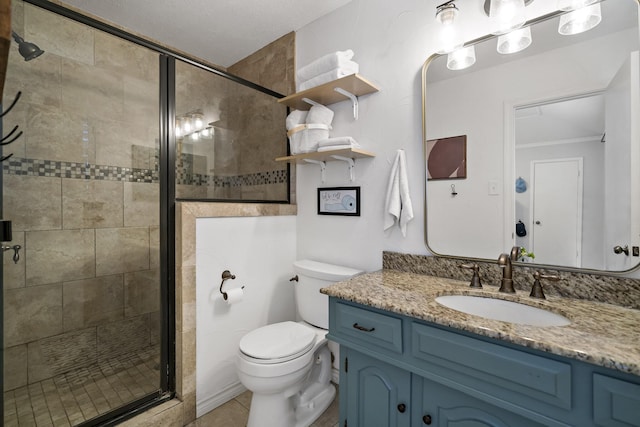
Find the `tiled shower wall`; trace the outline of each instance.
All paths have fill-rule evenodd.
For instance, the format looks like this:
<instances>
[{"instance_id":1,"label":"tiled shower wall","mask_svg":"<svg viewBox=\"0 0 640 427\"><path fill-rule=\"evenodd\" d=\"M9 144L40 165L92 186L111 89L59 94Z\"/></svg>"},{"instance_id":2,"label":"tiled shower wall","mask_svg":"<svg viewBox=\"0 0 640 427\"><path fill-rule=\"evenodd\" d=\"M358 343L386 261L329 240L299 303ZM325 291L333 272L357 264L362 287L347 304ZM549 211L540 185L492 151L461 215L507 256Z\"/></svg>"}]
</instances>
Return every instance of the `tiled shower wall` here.
<instances>
[{"instance_id":1,"label":"tiled shower wall","mask_svg":"<svg viewBox=\"0 0 640 427\"><path fill-rule=\"evenodd\" d=\"M259 201L286 201L289 179L286 163L278 163L273 159L287 155L287 140L285 128L286 107L276 102L276 98L188 64L176 61L176 115L180 116L193 111L203 112L206 123L213 123L215 131L214 139L193 141L187 138L177 140L178 149L177 182L176 194L178 199L205 199ZM279 43L275 42L268 46L271 52L286 53ZM266 77L273 75L274 64L266 63L264 68ZM245 67L235 65L229 69L233 75ZM277 70L285 70L282 62ZM290 42L285 47L293 47ZM284 62L285 57L278 55Z\"/></svg>"},{"instance_id":2,"label":"tiled shower wall","mask_svg":"<svg viewBox=\"0 0 640 427\"><path fill-rule=\"evenodd\" d=\"M4 293L5 391L155 344L159 341L159 191L157 166L158 116L158 54L19 1L13 1L12 28L28 41L38 44L46 53L27 63L18 55L16 43L11 48L3 105L8 106L19 89L23 95L14 109L3 118L5 134L16 124L25 132L22 137L4 149L4 154L13 153L13 157L3 163L3 218L13 220L13 244L22 245L20 261L15 265L7 252L4 257Z\"/></svg>"}]
</instances>

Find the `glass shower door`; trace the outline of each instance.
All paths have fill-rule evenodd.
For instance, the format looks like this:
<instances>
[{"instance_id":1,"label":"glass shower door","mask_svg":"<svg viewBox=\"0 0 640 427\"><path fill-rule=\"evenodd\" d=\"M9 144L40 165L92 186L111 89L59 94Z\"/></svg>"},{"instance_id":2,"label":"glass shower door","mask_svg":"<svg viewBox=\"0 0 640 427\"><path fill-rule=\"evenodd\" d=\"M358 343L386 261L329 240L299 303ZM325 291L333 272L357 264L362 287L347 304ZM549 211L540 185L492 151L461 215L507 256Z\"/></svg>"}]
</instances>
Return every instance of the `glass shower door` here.
<instances>
[{"instance_id":1,"label":"glass shower door","mask_svg":"<svg viewBox=\"0 0 640 427\"><path fill-rule=\"evenodd\" d=\"M23 136L3 148L3 155L14 154L2 164L2 218L13 221L13 240L2 244L22 246L16 263L7 250L3 258L4 318L4 425L75 425L100 416L160 390L160 320L159 123L159 82L157 53L27 3L13 1L12 30L45 51L39 57L25 61L12 43L2 106L7 107L19 91L22 95L16 106L1 119L5 134L18 124Z\"/></svg>"}]
</instances>

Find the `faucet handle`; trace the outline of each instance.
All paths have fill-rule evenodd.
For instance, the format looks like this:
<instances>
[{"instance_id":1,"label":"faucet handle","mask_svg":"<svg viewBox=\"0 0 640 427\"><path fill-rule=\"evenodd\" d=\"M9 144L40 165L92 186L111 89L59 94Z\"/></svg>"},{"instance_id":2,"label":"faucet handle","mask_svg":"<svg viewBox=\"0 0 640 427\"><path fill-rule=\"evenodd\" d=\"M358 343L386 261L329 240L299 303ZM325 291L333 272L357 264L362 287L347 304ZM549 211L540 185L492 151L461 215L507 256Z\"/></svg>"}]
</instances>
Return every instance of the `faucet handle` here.
<instances>
[{"instance_id":1,"label":"faucet handle","mask_svg":"<svg viewBox=\"0 0 640 427\"><path fill-rule=\"evenodd\" d=\"M532 297L542 299L546 299L543 290L540 280L543 279L554 281L559 281L560 277L556 275L552 275L544 274L539 271L535 271L533 274L534 280L530 295Z\"/></svg>"},{"instance_id":2,"label":"faucet handle","mask_svg":"<svg viewBox=\"0 0 640 427\"><path fill-rule=\"evenodd\" d=\"M472 264L464 264L460 265L460 268L470 269L473 270L473 275L469 286L473 288L482 288L482 286L479 274L479 266L476 262Z\"/></svg>"}]
</instances>

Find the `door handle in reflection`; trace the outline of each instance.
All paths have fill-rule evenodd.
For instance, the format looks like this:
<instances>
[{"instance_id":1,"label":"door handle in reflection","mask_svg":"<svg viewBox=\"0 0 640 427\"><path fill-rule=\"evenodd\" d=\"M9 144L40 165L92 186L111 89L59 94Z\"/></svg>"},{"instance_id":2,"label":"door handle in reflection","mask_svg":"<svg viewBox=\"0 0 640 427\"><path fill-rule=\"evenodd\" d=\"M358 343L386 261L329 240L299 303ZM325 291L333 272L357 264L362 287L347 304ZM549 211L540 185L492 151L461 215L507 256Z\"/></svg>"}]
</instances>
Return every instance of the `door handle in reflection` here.
<instances>
[{"instance_id":1,"label":"door handle in reflection","mask_svg":"<svg viewBox=\"0 0 640 427\"><path fill-rule=\"evenodd\" d=\"M541 225L541 221L535 221L536 226L537 225Z\"/></svg>"},{"instance_id":2,"label":"door handle in reflection","mask_svg":"<svg viewBox=\"0 0 640 427\"><path fill-rule=\"evenodd\" d=\"M626 245L623 247L619 245L618 245L614 247L613 250L615 254L619 254L623 253L627 256L629 256L629 250L628 245Z\"/></svg>"}]
</instances>

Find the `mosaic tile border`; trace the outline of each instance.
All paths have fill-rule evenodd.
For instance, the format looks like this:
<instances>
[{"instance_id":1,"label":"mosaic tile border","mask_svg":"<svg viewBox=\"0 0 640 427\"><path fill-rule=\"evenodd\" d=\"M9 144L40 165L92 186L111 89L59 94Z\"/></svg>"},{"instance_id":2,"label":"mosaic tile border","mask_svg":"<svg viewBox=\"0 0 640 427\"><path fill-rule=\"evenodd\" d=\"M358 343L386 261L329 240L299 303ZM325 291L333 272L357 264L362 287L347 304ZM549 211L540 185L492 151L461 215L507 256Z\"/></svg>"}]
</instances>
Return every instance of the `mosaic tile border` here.
<instances>
[{"instance_id":1,"label":"mosaic tile border","mask_svg":"<svg viewBox=\"0 0 640 427\"><path fill-rule=\"evenodd\" d=\"M2 164L3 173L11 175L69 178L74 179L97 180L149 183L159 183L159 169L128 168L123 167L74 162L70 162L34 159L12 157ZM286 183L288 179L288 173L287 169L262 172L232 176L219 176L190 173L184 169L176 171L176 184L224 188Z\"/></svg>"},{"instance_id":2,"label":"mosaic tile border","mask_svg":"<svg viewBox=\"0 0 640 427\"><path fill-rule=\"evenodd\" d=\"M49 177L55 177L77 179L86 179L132 182L155 183L159 182L158 170L131 168L103 165L97 165L86 163L44 160L12 157L3 163L2 167L4 174Z\"/></svg>"}]
</instances>

